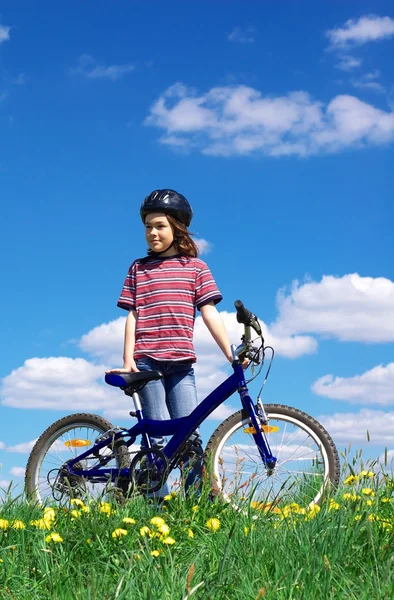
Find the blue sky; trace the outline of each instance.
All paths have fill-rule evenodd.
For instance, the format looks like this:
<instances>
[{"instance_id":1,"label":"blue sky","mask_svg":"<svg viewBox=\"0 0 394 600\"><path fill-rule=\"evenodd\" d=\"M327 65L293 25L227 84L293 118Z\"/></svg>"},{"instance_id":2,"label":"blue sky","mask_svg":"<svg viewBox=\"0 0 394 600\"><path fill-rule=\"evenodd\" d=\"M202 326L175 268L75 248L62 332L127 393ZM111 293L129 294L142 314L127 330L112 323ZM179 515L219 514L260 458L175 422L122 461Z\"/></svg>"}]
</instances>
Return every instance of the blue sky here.
<instances>
[{"instance_id":1,"label":"blue sky","mask_svg":"<svg viewBox=\"0 0 394 600\"><path fill-rule=\"evenodd\" d=\"M126 397L102 383L104 368L121 366L124 313L115 306L127 269L134 258L144 255L146 247L138 210L142 199L154 188L173 187L188 197L195 211L192 230L225 298L219 306L233 343L240 337L232 303L239 298L260 318L277 355L265 392L265 401L294 405L322 420L341 449L350 444L372 458L381 455L385 447L394 455L394 246L393 242L394 134L394 10L391 2L197 2L40 2L38 7L24 1L3 0L0 15L0 234L1 294L0 483L14 482L20 491L29 450L43 430L62 415L80 411L97 412L120 426L129 424ZM229 373L224 360L197 318L195 339L198 358L196 373L201 398ZM239 408L236 396L202 430L205 441L224 416Z\"/></svg>"}]
</instances>

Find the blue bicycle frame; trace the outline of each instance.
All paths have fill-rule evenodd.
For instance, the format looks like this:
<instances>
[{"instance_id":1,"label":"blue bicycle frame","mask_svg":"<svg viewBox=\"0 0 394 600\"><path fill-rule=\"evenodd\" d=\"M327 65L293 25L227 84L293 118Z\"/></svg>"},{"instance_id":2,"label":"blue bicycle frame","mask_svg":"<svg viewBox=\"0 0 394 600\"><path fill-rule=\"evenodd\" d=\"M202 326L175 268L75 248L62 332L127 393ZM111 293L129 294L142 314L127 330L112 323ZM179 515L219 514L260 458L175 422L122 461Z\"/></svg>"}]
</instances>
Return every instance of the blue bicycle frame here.
<instances>
[{"instance_id":1,"label":"blue bicycle frame","mask_svg":"<svg viewBox=\"0 0 394 600\"><path fill-rule=\"evenodd\" d=\"M75 463L93 456L105 447L112 446L119 440L123 439L128 447L132 445L138 435L141 435L146 448L151 448L150 436L172 436L165 446L161 449L170 465L174 457L178 456L185 443L207 417L236 391L239 393L242 405L249 416L253 427L253 437L260 454L262 461L268 469L274 469L277 460L272 454L253 402L249 394L242 367L238 359L232 363L234 373L207 396L192 412L189 416L176 419L164 420L154 420L143 418L138 392L132 394L136 410L135 414L138 422L130 429L117 431L107 439L98 442L89 450L66 462L71 473L97 482L114 481L118 476L129 477L129 468L115 469L101 466L83 470L72 470ZM120 387L119 376L115 373L110 373L105 376L106 383ZM102 455L99 460L103 465L114 457L112 455L107 458ZM147 458L152 462L155 460L153 452L152 456Z\"/></svg>"}]
</instances>

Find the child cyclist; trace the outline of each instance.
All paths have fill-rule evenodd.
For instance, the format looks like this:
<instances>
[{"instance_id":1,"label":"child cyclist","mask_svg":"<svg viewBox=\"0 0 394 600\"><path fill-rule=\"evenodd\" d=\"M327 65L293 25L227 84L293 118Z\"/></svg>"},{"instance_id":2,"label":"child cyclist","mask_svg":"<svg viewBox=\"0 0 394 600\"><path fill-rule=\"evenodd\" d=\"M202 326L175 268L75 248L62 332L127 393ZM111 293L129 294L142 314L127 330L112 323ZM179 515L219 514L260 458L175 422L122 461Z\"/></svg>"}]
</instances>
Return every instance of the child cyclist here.
<instances>
[{"instance_id":1,"label":"child cyclist","mask_svg":"<svg viewBox=\"0 0 394 600\"><path fill-rule=\"evenodd\" d=\"M135 260L130 267L117 305L128 311L125 328L123 368L115 371L128 372L158 370L164 375L162 380L148 382L140 392L143 413L146 418L159 420L184 417L190 414L198 404L193 367L196 358L193 343L193 334L196 308L200 311L203 321L227 359L232 362L230 343L221 317L215 306L223 298L206 263L198 258L198 249L188 230L193 214L190 204L183 195L171 189L154 190L145 198L140 209L140 215L145 227L145 236L149 248L147 257ZM201 467L196 465L186 481L186 488L194 478L198 478ZM155 447L161 448L165 442L164 438L155 438L151 440Z\"/></svg>"}]
</instances>

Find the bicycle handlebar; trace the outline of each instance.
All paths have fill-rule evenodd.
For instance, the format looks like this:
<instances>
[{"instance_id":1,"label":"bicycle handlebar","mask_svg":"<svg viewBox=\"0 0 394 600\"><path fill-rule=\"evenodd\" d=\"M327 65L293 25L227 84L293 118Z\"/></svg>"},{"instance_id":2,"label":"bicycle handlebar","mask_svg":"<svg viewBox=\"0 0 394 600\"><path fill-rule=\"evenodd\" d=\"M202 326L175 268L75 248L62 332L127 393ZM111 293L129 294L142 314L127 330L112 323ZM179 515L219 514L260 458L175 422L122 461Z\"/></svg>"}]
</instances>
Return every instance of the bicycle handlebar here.
<instances>
[{"instance_id":1,"label":"bicycle handlebar","mask_svg":"<svg viewBox=\"0 0 394 600\"><path fill-rule=\"evenodd\" d=\"M242 324L246 327L252 327L256 333L260 336L262 335L261 327L256 316L252 312L248 310L240 300L236 300L234 303L237 313L237 321Z\"/></svg>"}]
</instances>

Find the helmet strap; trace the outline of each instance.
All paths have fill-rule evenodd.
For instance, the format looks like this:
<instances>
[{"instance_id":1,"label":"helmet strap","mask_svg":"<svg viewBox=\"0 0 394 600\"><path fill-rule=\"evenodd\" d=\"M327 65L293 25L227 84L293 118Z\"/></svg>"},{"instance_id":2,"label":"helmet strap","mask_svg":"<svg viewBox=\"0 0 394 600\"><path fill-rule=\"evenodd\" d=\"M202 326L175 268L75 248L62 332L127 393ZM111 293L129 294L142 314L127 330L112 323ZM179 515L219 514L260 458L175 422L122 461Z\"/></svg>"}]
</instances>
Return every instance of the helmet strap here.
<instances>
[{"instance_id":1,"label":"helmet strap","mask_svg":"<svg viewBox=\"0 0 394 600\"><path fill-rule=\"evenodd\" d=\"M158 256L159 256L164 253L168 251L174 244L175 242L175 238L174 238L170 245L164 250L160 252L155 252L154 254Z\"/></svg>"}]
</instances>

